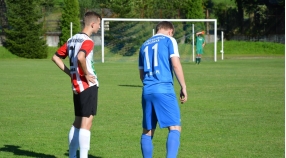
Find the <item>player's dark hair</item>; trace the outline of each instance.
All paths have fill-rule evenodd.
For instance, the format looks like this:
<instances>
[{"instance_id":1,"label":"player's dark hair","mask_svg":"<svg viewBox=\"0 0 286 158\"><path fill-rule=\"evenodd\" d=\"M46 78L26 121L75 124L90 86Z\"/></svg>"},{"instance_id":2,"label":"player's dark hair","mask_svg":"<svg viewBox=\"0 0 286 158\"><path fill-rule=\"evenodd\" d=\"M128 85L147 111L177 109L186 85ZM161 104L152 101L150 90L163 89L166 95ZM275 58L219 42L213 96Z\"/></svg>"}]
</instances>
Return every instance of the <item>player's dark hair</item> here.
<instances>
[{"instance_id":1,"label":"player's dark hair","mask_svg":"<svg viewBox=\"0 0 286 158\"><path fill-rule=\"evenodd\" d=\"M167 21L161 21L163 22L159 22L156 27L156 33L161 29L172 29L173 31L173 35L175 32L174 26L171 22Z\"/></svg>"},{"instance_id":2,"label":"player's dark hair","mask_svg":"<svg viewBox=\"0 0 286 158\"><path fill-rule=\"evenodd\" d=\"M84 16L84 24L89 23L94 19L97 21L98 17L101 21L102 19L100 15L101 14L99 14L94 11L87 11Z\"/></svg>"}]
</instances>

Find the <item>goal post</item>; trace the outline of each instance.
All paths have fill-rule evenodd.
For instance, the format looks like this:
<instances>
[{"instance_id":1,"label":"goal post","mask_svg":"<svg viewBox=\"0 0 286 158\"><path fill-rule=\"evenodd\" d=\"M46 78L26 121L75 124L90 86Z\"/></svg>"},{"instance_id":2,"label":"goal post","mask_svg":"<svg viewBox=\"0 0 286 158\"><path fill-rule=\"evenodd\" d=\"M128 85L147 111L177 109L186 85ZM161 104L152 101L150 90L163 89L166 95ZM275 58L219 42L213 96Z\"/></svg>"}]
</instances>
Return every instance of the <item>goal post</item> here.
<instances>
[{"instance_id":1,"label":"goal post","mask_svg":"<svg viewBox=\"0 0 286 158\"><path fill-rule=\"evenodd\" d=\"M119 21L126 22L158 22L162 21L179 22L213 22L214 24L214 60L216 63L217 59L217 19L145 19L127 18L102 18L101 27L101 49L102 63L106 62L105 61L104 56L105 58L105 51L104 53L105 44L105 40L104 35L105 37L105 31L108 31L112 28L104 29L106 28L106 24L110 24L110 22L114 21L121 22ZM194 24L192 24L192 45L193 43L192 55L193 61L195 60L194 57L195 57L194 46L195 32L194 28ZM154 31L153 29L153 33L154 35ZM151 29L150 31L152 31ZM176 28L175 29L176 31Z\"/></svg>"}]
</instances>

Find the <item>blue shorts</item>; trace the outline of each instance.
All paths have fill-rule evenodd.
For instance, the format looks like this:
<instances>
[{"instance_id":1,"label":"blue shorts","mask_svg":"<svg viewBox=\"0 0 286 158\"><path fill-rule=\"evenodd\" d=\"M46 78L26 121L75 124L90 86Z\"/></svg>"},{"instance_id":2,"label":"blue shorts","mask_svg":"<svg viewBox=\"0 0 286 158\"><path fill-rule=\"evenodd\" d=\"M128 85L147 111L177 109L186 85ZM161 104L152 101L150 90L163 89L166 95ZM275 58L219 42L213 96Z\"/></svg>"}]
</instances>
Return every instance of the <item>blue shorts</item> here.
<instances>
[{"instance_id":1,"label":"blue shorts","mask_svg":"<svg viewBox=\"0 0 286 158\"><path fill-rule=\"evenodd\" d=\"M171 126L180 126L181 124L180 111L177 99L175 94L173 93L156 93L154 94L148 94L142 95L142 101L143 117L142 124L143 128L147 129L148 130L155 129L156 127L157 122L159 123L160 127L161 128L165 128Z\"/></svg>"}]
</instances>

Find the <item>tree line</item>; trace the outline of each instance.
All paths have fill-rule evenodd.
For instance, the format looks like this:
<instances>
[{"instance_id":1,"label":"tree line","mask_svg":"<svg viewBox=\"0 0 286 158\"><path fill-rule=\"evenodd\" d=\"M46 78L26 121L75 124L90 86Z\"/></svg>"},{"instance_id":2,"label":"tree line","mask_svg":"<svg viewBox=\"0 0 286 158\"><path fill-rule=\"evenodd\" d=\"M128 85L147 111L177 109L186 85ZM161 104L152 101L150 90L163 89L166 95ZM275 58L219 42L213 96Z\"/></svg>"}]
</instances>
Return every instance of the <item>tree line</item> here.
<instances>
[{"instance_id":1,"label":"tree line","mask_svg":"<svg viewBox=\"0 0 286 158\"><path fill-rule=\"evenodd\" d=\"M44 38L45 30L44 24L46 15L53 11L53 7L62 7L62 15L60 21L60 26L61 32L59 45L63 44L70 36L70 22L73 22L73 33L79 32L81 27L80 21L87 10L93 10L100 11L103 17L122 18L147 18L178 19L193 19L216 18L218 21L218 27L226 32L228 36L238 34L242 34L250 36L255 36L265 34L277 33L277 26L284 25L285 21L285 9L284 0L235 0L235 6L229 6L222 2L219 3L214 0L175 0L171 1L147 0L82 0L28 0L24 1L20 0L1 0L1 15L3 14L6 18L1 17L1 27L2 31L5 36L4 45L9 51L18 56L28 58L47 58L47 46ZM118 40L115 33L110 32L106 40L110 42L114 40ZM189 31L191 26L186 25L182 25L180 36ZM136 49L129 44L129 48L127 52L133 51ZM136 28L134 24L130 24L122 27ZM279 16L273 24L273 15ZM133 43L138 43L140 42L132 40ZM189 42L186 38L184 42ZM202 23L202 29L205 25Z\"/></svg>"}]
</instances>

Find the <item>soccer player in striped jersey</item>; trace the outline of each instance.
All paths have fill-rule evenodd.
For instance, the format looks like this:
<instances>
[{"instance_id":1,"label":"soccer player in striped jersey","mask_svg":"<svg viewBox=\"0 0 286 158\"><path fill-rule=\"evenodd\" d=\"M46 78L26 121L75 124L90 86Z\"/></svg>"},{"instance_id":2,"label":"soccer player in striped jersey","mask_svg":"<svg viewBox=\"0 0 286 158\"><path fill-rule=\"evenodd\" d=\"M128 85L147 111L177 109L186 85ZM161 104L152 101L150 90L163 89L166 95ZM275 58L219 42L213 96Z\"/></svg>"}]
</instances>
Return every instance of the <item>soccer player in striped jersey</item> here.
<instances>
[{"instance_id":1,"label":"soccer player in striped jersey","mask_svg":"<svg viewBox=\"0 0 286 158\"><path fill-rule=\"evenodd\" d=\"M99 83L97 79L97 75L94 68L93 63L93 53L94 43L90 37L92 33L96 33L100 28L101 17L98 13L91 11L85 13L84 20L84 27L82 32L78 33L69 39L65 44L60 47L52 58L52 59L59 68L71 78L72 88L73 92L73 96L75 119L71 128L69 132L68 138L69 142L69 158L77 158L76 153L79 147L80 151L80 158L87 158L90 147L90 131L92 124L93 118L97 111L97 103L98 89ZM68 55L70 63L70 68L67 68L62 59L65 59Z\"/></svg>"},{"instance_id":2,"label":"soccer player in striped jersey","mask_svg":"<svg viewBox=\"0 0 286 158\"><path fill-rule=\"evenodd\" d=\"M142 95L142 104L143 116L142 123L143 131L141 137L141 150L144 158L151 158L153 154L153 148L152 139L156 128L156 124L159 122L160 128L168 128L169 131L166 143L166 151L167 149L166 158L174 158L177 156L180 142L181 122L180 111L175 92L173 82L173 71L181 87L180 94L180 102L183 103L187 101L187 91L183 71L179 57L178 45L175 39L172 37L175 30L173 25L171 22L163 21L156 25L156 35L155 35L144 42L140 49L139 58L139 70L140 78L143 84Z\"/></svg>"}]
</instances>

